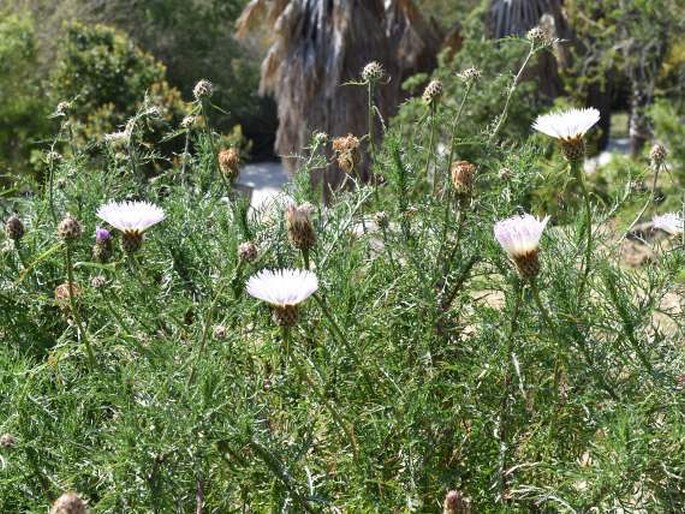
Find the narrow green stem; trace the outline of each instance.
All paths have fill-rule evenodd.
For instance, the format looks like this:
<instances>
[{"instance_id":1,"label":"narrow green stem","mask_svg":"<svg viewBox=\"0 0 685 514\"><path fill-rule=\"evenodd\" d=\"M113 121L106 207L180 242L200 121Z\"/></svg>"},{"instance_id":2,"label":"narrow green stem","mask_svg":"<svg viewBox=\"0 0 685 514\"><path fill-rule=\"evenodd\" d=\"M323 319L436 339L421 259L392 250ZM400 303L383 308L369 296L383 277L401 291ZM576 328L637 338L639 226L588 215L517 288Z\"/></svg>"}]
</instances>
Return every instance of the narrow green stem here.
<instances>
[{"instance_id":1,"label":"narrow green stem","mask_svg":"<svg viewBox=\"0 0 685 514\"><path fill-rule=\"evenodd\" d=\"M509 403L509 398L511 395L511 367L513 363L513 354L515 334L518 326L518 318L522 301L522 297L523 289L519 280L517 278L514 287L515 302L511 315L509 328L506 337L506 363L504 383L504 390L501 402L499 438L501 447L500 482L500 497L505 504L508 485L506 474L508 445L507 441L508 435L506 429L508 425Z\"/></svg>"},{"instance_id":2,"label":"narrow green stem","mask_svg":"<svg viewBox=\"0 0 685 514\"><path fill-rule=\"evenodd\" d=\"M578 301L581 302L584 294L585 286L589 276L591 265L592 241L592 212L590 196L586 185L583 168L583 161L571 161L571 171L580 185L584 201L584 212L585 216L584 223L584 228L586 236L586 242L583 263L583 275L579 286Z\"/></svg>"},{"instance_id":3,"label":"narrow green stem","mask_svg":"<svg viewBox=\"0 0 685 514\"><path fill-rule=\"evenodd\" d=\"M80 334L86 348L88 358L89 368L93 370L96 364L95 357L87 335L87 330L83 327L77 306L75 296L73 269L70 243L65 243L65 254L70 306L79 334Z\"/></svg>"},{"instance_id":4,"label":"narrow green stem","mask_svg":"<svg viewBox=\"0 0 685 514\"><path fill-rule=\"evenodd\" d=\"M473 85L470 81L467 85L456 115L452 125L450 143L450 150L448 158L446 171L447 175L446 186L443 192L442 199L446 193L452 189L449 186L449 174L451 173L451 169L456 149L456 141L459 123L467 100L470 94ZM446 211L449 212L449 205L446 205Z\"/></svg>"},{"instance_id":5,"label":"narrow green stem","mask_svg":"<svg viewBox=\"0 0 685 514\"><path fill-rule=\"evenodd\" d=\"M328 321L332 332L335 338L344 346L362 375L366 383L369 392L375 391L374 385L359 357L354 349L349 343L347 338L339 327L325 300L316 293L314 297L321 308L324 315Z\"/></svg>"},{"instance_id":6,"label":"narrow green stem","mask_svg":"<svg viewBox=\"0 0 685 514\"><path fill-rule=\"evenodd\" d=\"M429 107L429 122L430 126L429 133L429 137L424 174L426 180L430 185L434 193L437 182L437 175L432 176L434 177L431 185L429 181L429 170L434 147L434 141L436 129L436 120L437 108L434 102Z\"/></svg>"},{"instance_id":7,"label":"narrow green stem","mask_svg":"<svg viewBox=\"0 0 685 514\"><path fill-rule=\"evenodd\" d=\"M502 112L500 114L496 125L488 139L488 145L493 142L495 138L501 129L507 117L508 112L513 95L522 77L524 71L535 52L535 46L532 42L528 52L528 53L525 59L517 73L509 89Z\"/></svg>"}]
</instances>

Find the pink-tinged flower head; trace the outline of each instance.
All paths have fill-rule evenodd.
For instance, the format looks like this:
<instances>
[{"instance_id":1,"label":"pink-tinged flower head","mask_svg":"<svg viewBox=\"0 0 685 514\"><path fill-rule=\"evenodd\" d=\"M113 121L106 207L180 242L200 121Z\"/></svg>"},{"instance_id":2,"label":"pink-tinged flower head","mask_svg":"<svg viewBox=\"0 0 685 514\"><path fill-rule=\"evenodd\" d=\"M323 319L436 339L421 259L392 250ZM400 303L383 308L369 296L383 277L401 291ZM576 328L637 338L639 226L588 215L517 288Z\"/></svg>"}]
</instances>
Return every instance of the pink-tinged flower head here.
<instances>
[{"instance_id":1,"label":"pink-tinged flower head","mask_svg":"<svg viewBox=\"0 0 685 514\"><path fill-rule=\"evenodd\" d=\"M541 220L529 214L525 214L501 220L494 225L494 234L495 238L515 264L522 278L534 278L539 271L540 267L538 258L539 244L542 234L550 218L548 216Z\"/></svg>"},{"instance_id":2,"label":"pink-tinged flower head","mask_svg":"<svg viewBox=\"0 0 685 514\"><path fill-rule=\"evenodd\" d=\"M683 233L684 229L684 220L680 213L666 213L668 214L654 216L652 222L653 229L660 229L672 235L678 235Z\"/></svg>"}]
</instances>

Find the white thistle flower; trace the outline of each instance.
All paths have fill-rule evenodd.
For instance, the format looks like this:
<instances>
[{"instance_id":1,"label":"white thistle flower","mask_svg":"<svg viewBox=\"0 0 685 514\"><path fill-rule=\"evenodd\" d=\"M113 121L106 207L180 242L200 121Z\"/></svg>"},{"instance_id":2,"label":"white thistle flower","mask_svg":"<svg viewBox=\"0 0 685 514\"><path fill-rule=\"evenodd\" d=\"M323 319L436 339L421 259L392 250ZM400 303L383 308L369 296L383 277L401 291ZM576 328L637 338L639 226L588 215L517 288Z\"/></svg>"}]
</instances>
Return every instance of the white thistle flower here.
<instances>
[{"instance_id":1,"label":"white thistle flower","mask_svg":"<svg viewBox=\"0 0 685 514\"><path fill-rule=\"evenodd\" d=\"M120 202L110 201L99 208L96 213L98 217L123 233L122 243L122 247L126 253L132 253L138 250L142 244L143 234L149 228L165 219L165 213L163 209L149 202L143 201L128 201Z\"/></svg>"},{"instance_id":2,"label":"white thistle flower","mask_svg":"<svg viewBox=\"0 0 685 514\"><path fill-rule=\"evenodd\" d=\"M524 278L534 278L539 271L540 267L538 259L539 243L543 232L550 218L549 215L541 220L529 214L524 214L520 216L514 216L497 222L494 227L494 234L495 238L515 264L520 275Z\"/></svg>"},{"instance_id":3,"label":"white thistle flower","mask_svg":"<svg viewBox=\"0 0 685 514\"><path fill-rule=\"evenodd\" d=\"M249 295L277 307L297 306L313 294L318 288L318 279L314 273L308 270L290 269L269 270L262 270L251 277L246 284L246 290Z\"/></svg>"},{"instance_id":4,"label":"white thistle flower","mask_svg":"<svg viewBox=\"0 0 685 514\"><path fill-rule=\"evenodd\" d=\"M533 125L534 129L551 137L565 141L576 140L582 138L600 119L600 112L594 108L587 108L581 109L574 108L563 111L560 111L538 116Z\"/></svg>"},{"instance_id":5,"label":"white thistle flower","mask_svg":"<svg viewBox=\"0 0 685 514\"><path fill-rule=\"evenodd\" d=\"M110 201L99 208L96 213L98 217L123 233L142 233L149 228L165 219L165 214L163 209L149 202L143 201L128 201L120 202Z\"/></svg>"},{"instance_id":6,"label":"white thistle flower","mask_svg":"<svg viewBox=\"0 0 685 514\"><path fill-rule=\"evenodd\" d=\"M578 172L585 156L585 148L584 135L600 120L600 112L594 108L576 109L574 108L538 116L533 125L534 129L560 141L562 151L567 160L574 166L574 170Z\"/></svg>"},{"instance_id":7,"label":"white thistle flower","mask_svg":"<svg viewBox=\"0 0 685 514\"><path fill-rule=\"evenodd\" d=\"M671 235L678 235L683 233L684 229L684 220L680 213L668 213L666 214L653 216L652 225L654 229L660 229Z\"/></svg>"}]
</instances>

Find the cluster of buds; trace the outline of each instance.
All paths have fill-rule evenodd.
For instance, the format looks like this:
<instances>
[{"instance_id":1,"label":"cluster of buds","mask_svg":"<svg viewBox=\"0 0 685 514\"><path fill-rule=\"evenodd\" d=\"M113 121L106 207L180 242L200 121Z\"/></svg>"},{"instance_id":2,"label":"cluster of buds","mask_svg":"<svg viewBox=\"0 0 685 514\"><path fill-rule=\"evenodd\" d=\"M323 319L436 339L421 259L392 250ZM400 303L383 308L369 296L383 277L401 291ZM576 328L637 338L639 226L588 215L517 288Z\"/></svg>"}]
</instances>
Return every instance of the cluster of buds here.
<instances>
[{"instance_id":1,"label":"cluster of buds","mask_svg":"<svg viewBox=\"0 0 685 514\"><path fill-rule=\"evenodd\" d=\"M454 190L458 198L468 198L472 195L474 181L475 169L475 165L467 161L458 161L453 164L451 170L451 179Z\"/></svg>"},{"instance_id":2,"label":"cluster of buds","mask_svg":"<svg viewBox=\"0 0 685 514\"><path fill-rule=\"evenodd\" d=\"M218 159L220 171L227 180L232 183L238 178L240 170L239 168L240 160L238 149L233 148L229 148L220 151L218 155Z\"/></svg>"},{"instance_id":3,"label":"cluster of buds","mask_svg":"<svg viewBox=\"0 0 685 514\"><path fill-rule=\"evenodd\" d=\"M79 238L82 233L82 229L81 225L74 217L69 214L60 222L58 228L58 234L60 238L66 242L70 242L75 240Z\"/></svg>"},{"instance_id":4,"label":"cluster of buds","mask_svg":"<svg viewBox=\"0 0 685 514\"><path fill-rule=\"evenodd\" d=\"M361 161L360 142L358 138L352 134L348 134L347 136L335 138L332 142L332 148L336 155L338 166L348 174L352 175Z\"/></svg>"},{"instance_id":5,"label":"cluster of buds","mask_svg":"<svg viewBox=\"0 0 685 514\"><path fill-rule=\"evenodd\" d=\"M424 90L422 97L423 101L429 106L433 106L437 104L444 92L444 88L443 83L439 80L431 80Z\"/></svg>"},{"instance_id":6,"label":"cluster of buds","mask_svg":"<svg viewBox=\"0 0 685 514\"><path fill-rule=\"evenodd\" d=\"M197 82L193 89L193 94L196 100L200 101L201 100L210 98L213 95L215 87L213 83L206 79L202 79Z\"/></svg>"},{"instance_id":7,"label":"cluster of buds","mask_svg":"<svg viewBox=\"0 0 685 514\"><path fill-rule=\"evenodd\" d=\"M76 493L68 492L58 498L53 504L50 511L50 514L87 514L88 511L85 503Z\"/></svg>"},{"instance_id":8,"label":"cluster of buds","mask_svg":"<svg viewBox=\"0 0 685 514\"><path fill-rule=\"evenodd\" d=\"M98 262L105 263L111 258L112 252L112 237L110 232L106 229L97 227L95 235L95 243L92 249L93 258Z\"/></svg>"},{"instance_id":9,"label":"cluster of buds","mask_svg":"<svg viewBox=\"0 0 685 514\"><path fill-rule=\"evenodd\" d=\"M373 61L364 66L361 76L364 83L369 83L374 84L379 82L385 79L386 73L383 67L378 61Z\"/></svg>"},{"instance_id":10,"label":"cluster of buds","mask_svg":"<svg viewBox=\"0 0 685 514\"><path fill-rule=\"evenodd\" d=\"M303 251L307 251L313 247L316 241L316 237L311 217L313 207L309 202L298 206L291 205L286 208L286 223L289 238L296 248Z\"/></svg>"},{"instance_id":11,"label":"cluster of buds","mask_svg":"<svg viewBox=\"0 0 685 514\"><path fill-rule=\"evenodd\" d=\"M18 242L24 236L25 232L25 228L23 223L17 215L12 215L7 221L5 225L5 233L8 239Z\"/></svg>"}]
</instances>

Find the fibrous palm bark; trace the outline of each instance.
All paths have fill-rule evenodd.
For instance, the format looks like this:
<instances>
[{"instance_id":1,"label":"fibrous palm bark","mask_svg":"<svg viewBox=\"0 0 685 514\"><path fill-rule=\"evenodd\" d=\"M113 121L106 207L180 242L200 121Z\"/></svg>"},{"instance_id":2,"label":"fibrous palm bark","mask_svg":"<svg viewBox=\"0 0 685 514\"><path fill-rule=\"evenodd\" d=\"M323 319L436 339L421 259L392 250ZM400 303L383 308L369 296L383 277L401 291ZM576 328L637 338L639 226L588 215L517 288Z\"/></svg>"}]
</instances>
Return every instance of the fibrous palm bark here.
<instances>
[{"instance_id":1,"label":"fibrous palm bark","mask_svg":"<svg viewBox=\"0 0 685 514\"><path fill-rule=\"evenodd\" d=\"M275 149L290 170L295 168L298 160L295 156L306 144L313 131L323 131L334 137L350 133L360 136L368 131L366 89L342 85L358 79L363 66L371 61L379 61L392 79L378 88L375 102L384 117L391 116L399 102L401 78L417 71L435 67L435 57L441 41L438 31L423 19L410 0L252 0L246 7L237 23L239 37L247 35L255 26L265 23L271 29L270 46L262 64L261 93L273 93L278 105L279 125ZM322 171L325 183L334 186L342 181L342 173L333 165Z\"/></svg>"}]
</instances>

